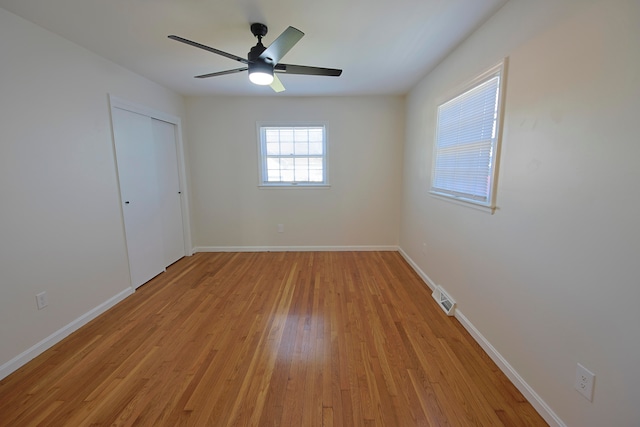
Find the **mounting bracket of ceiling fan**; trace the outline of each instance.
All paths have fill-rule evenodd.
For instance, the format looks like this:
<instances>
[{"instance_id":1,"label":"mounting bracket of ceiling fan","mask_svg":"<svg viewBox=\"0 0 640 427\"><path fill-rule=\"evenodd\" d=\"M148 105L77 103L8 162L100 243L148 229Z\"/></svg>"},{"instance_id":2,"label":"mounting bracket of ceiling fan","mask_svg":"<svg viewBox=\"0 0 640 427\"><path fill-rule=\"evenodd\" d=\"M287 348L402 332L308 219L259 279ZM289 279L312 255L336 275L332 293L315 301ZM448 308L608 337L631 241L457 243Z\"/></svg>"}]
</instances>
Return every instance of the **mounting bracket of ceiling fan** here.
<instances>
[{"instance_id":1,"label":"mounting bracket of ceiling fan","mask_svg":"<svg viewBox=\"0 0 640 427\"><path fill-rule=\"evenodd\" d=\"M341 76L342 70L338 69L296 65L280 63L281 58L305 35L299 30L290 26L270 45L266 48L262 43L262 39L268 32L268 27L261 23L253 23L250 27L252 34L258 38L258 43L252 47L246 59L175 35L168 36L170 39L217 54L242 63L246 65L245 67L195 76L197 78L205 78L248 71L250 80L256 84L263 85L270 85L277 92L283 91L284 87L275 74L279 73L324 76Z\"/></svg>"},{"instance_id":2,"label":"mounting bracket of ceiling fan","mask_svg":"<svg viewBox=\"0 0 640 427\"><path fill-rule=\"evenodd\" d=\"M250 27L252 34L260 40L263 37L268 33L268 28L266 25L259 23L252 23Z\"/></svg>"}]
</instances>

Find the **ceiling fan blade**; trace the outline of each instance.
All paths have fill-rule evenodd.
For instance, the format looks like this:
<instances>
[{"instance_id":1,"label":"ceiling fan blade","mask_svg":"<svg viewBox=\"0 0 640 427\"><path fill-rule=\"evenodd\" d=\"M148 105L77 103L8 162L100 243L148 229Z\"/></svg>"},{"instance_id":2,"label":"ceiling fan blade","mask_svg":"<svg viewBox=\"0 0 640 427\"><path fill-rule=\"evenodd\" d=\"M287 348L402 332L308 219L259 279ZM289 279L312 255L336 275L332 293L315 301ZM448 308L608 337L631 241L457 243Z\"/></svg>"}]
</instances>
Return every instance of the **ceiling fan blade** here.
<instances>
[{"instance_id":1,"label":"ceiling fan blade","mask_svg":"<svg viewBox=\"0 0 640 427\"><path fill-rule=\"evenodd\" d=\"M286 64L278 63L274 68L275 72L291 74L313 75L328 76L339 76L343 73L341 69L337 69L317 67Z\"/></svg>"},{"instance_id":2,"label":"ceiling fan blade","mask_svg":"<svg viewBox=\"0 0 640 427\"><path fill-rule=\"evenodd\" d=\"M230 74L246 71L248 70L248 67L244 67L240 68L229 70L211 73L195 76L195 78L200 78L200 79Z\"/></svg>"},{"instance_id":3,"label":"ceiling fan blade","mask_svg":"<svg viewBox=\"0 0 640 427\"><path fill-rule=\"evenodd\" d=\"M248 64L248 60L244 58L204 45L181 37L174 35L169 35L168 38L180 42L214 53L245 64Z\"/></svg>"},{"instance_id":4,"label":"ceiling fan blade","mask_svg":"<svg viewBox=\"0 0 640 427\"><path fill-rule=\"evenodd\" d=\"M285 88L280 80L277 76L278 75L274 74L274 79L270 87L277 93L285 91Z\"/></svg>"},{"instance_id":5,"label":"ceiling fan blade","mask_svg":"<svg viewBox=\"0 0 640 427\"><path fill-rule=\"evenodd\" d=\"M304 36L303 32L293 27L289 26L275 41L260 54L260 58L263 59L270 58L274 64L277 64L288 51Z\"/></svg>"}]
</instances>

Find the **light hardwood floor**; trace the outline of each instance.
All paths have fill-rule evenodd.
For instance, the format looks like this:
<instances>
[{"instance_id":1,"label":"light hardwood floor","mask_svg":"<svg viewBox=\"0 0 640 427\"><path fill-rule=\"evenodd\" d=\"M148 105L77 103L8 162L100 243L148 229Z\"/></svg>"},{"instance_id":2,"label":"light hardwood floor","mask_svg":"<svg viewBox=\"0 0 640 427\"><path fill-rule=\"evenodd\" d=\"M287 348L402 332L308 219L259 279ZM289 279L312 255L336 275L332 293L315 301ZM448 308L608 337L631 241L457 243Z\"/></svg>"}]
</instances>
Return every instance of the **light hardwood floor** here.
<instances>
[{"instance_id":1,"label":"light hardwood floor","mask_svg":"<svg viewBox=\"0 0 640 427\"><path fill-rule=\"evenodd\" d=\"M284 252L280 253L200 253L177 262L130 297L0 382L0 426L87 426L91 425L154 426L454 426L542 426L547 425L455 319L446 317L430 296L430 290L397 252Z\"/></svg>"}]
</instances>

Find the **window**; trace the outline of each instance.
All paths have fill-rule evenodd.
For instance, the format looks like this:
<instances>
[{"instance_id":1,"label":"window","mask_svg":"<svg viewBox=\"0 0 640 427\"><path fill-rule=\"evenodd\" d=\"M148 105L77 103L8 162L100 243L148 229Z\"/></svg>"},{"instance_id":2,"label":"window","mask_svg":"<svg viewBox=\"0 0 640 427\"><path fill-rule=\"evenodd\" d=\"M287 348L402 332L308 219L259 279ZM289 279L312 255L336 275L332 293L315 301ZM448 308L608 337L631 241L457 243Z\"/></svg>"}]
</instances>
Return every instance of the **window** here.
<instances>
[{"instance_id":1,"label":"window","mask_svg":"<svg viewBox=\"0 0 640 427\"><path fill-rule=\"evenodd\" d=\"M259 125L260 153L260 186L292 186L296 185L311 186L320 186L327 185L326 150L326 133L324 125L301 126L281 126Z\"/></svg>"},{"instance_id":2,"label":"window","mask_svg":"<svg viewBox=\"0 0 640 427\"><path fill-rule=\"evenodd\" d=\"M431 190L432 194L473 204L493 211L495 207L495 198L496 178L500 133L501 99L503 88L504 61L502 63L483 74L452 98L440 105L437 111L437 128Z\"/></svg>"}]
</instances>

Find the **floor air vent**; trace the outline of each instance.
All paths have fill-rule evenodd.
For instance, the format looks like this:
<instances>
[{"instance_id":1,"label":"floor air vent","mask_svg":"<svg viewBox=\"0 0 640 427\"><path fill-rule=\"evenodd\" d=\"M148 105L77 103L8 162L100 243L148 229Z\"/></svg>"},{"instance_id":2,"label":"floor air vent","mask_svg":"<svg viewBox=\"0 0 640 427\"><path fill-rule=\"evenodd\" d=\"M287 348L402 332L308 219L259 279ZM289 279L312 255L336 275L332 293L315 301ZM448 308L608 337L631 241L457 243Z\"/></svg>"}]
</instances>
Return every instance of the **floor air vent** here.
<instances>
[{"instance_id":1,"label":"floor air vent","mask_svg":"<svg viewBox=\"0 0 640 427\"><path fill-rule=\"evenodd\" d=\"M455 306L456 304L454 300L438 285L434 291L433 290L432 296L448 316L453 316L455 311Z\"/></svg>"}]
</instances>

